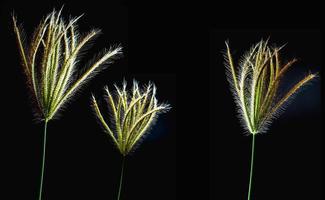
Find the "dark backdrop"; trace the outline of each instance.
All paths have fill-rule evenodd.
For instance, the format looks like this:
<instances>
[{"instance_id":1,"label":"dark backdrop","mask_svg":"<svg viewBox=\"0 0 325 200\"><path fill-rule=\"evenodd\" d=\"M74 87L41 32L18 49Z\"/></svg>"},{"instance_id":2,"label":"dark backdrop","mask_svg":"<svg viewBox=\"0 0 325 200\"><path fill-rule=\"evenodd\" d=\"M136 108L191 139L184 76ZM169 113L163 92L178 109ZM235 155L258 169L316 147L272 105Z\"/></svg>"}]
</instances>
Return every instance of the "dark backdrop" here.
<instances>
[{"instance_id":1,"label":"dark backdrop","mask_svg":"<svg viewBox=\"0 0 325 200\"><path fill-rule=\"evenodd\" d=\"M244 52L263 38L270 38L268 43L279 46L287 44L281 52L282 64L294 58L298 58L298 62L291 68L283 82L283 91L294 84L306 75L309 71L321 73L322 57L323 33L320 29L304 28L246 28L212 28L210 32L210 132L210 199L216 199L220 196L227 196L227 199L247 199L252 135L246 137L237 117L237 109L229 89L229 85L226 79L223 55L225 48L225 40L229 40L234 60L236 64ZM323 145L323 135L321 116L321 76L300 91L287 107L284 113L272 123L266 134L257 134L256 139L254 170L252 190L252 199L323 199L322 193L323 155L322 151Z\"/></svg>"},{"instance_id":2,"label":"dark backdrop","mask_svg":"<svg viewBox=\"0 0 325 200\"><path fill-rule=\"evenodd\" d=\"M93 27L103 28L103 34L96 41L89 53L92 54L111 44L121 43L124 47L125 56L93 79L71 103L62 114L60 119L49 124L48 168L45 179L46 199L115 199L120 166L120 158L108 139L98 126L89 107L89 98L92 91L99 97L102 93L102 86L120 82L124 76L128 80L135 78L145 81L152 80L158 85L158 98L171 104L173 108L169 113L162 115L152 133L128 161L126 176L127 182L124 188L124 199L208 199L209 194L214 199L245 199L248 171L248 160L251 138L242 136L240 127L234 114L235 108L226 83L220 53L224 46L223 40L230 39L233 49L240 53L262 37L270 36L269 31L263 33L245 34L242 41L238 31L224 30L228 28L244 29L258 27L319 27L319 21L324 18L321 11L322 7L314 4L314 8L302 1L289 6L272 2L250 4L248 1L223 3L214 1L215 5L194 1L187 1L185 5L179 1L153 1L149 2L129 1L48 1L28 1L8 0L0 2L1 86L1 121L0 160L1 176L0 199L36 199L39 182L42 125L33 122L30 106L11 24L10 15L13 9L25 26L27 34L31 32L42 16L65 3L64 15L76 16L82 13L87 13L79 23L81 30L86 31ZM270 158L275 159L270 150L261 149L263 140L275 146L273 142L280 141L277 137L290 133L277 123L287 123L300 112L291 116L299 102L294 101L282 119L275 122L269 134L257 138L257 159L263 159L260 154L265 153ZM267 200L266 194L274 195L288 188L293 191L289 183L272 194L276 184L265 186L261 184L253 190L255 195ZM255 165L261 170L267 170L262 174L257 171L255 182L268 180L272 176L270 168L261 166L262 160ZM314 164L320 159L319 142L309 152L317 153L291 169L301 169L300 164L306 165L310 160ZM305 53L288 49L288 59L295 55L308 65L313 63ZM293 48L300 43L290 42L292 33L281 38L275 37L273 43L289 42L288 47ZM305 94L320 89L317 81L296 98L304 98ZM309 184L315 186L315 196L319 194L320 178ZM316 169L311 170L312 178L303 180L311 180L320 172L319 166L315 165ZM278 153L285 157L295 149L291 149ZM210 35L218 30L220 38L217 40ZM286 167L281 173L288 172L288 167L277 164L277 168ZM216 90L223 91L221 98L216 96ZM314 137L318 137L315 130L315 134L305 140L309 141ZM216 118L222 113L223 123ZM312 38L305 38L304 46ZM218 104L219 114L214 116ZM312 36L320 38L315 31ZM272 199L283 199L278 196ZM272 170L278 173L282 170ZM302 154L306 158L309 154ZM306 177L307 173L300 173Z\"/></svg>"}]
</instances>

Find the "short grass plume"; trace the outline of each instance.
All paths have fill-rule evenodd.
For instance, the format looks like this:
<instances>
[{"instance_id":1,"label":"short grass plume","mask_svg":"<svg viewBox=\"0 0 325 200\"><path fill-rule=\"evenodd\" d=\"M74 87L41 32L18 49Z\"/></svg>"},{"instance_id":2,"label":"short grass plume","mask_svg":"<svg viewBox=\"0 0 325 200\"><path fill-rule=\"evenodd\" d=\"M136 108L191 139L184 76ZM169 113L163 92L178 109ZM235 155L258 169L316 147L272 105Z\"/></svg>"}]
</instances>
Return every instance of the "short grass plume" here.
<instances>
[{"instance_id":1,"label":"short grass plume","mask_svg":"<svg viewBox=\"0 0 325 200\"><path fill-rule=\"evenodd\" d=\"M171 107L167 104L159 104L156 98L156 88L154 84L149 82L144 88L140 88L137 81L134 80L132 88L129 92L127 89L127 83L124 81L121 89L115 85L116 92L110 92L107 86L105 88L105 97L109 112L110 120L105 119L105 116L99 107L95 97L92 95L92 105L96 116L104 130L111 139L116 147L123 157L122 166L118 196L118 200L120 199L125 161L125 157L132 152L139 143L143 137L148 131L158 116L159 113L167 112Z\"/></svg>"}]
</instances>

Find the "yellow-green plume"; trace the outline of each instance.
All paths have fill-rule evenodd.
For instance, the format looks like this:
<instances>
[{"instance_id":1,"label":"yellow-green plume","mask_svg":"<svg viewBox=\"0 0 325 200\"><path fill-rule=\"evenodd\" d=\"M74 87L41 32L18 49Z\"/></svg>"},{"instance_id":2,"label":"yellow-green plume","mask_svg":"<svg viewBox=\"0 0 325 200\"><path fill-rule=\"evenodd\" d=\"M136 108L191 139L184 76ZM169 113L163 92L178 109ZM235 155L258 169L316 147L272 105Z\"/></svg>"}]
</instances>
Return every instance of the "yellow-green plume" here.
<instances>
[{"instance_id":1,"label":"yellow-green plume","mask_svg":"<svg viewBox=\"0 0 325 200\"><path fill-rule=\"evenodd\" d=\"M134 149L135 146L148 130L155 120L159 113L168 111L171 107L167 104L158 104L156 97L156 88L154 84L150 83L143 88L139 88L138 84L134 79L132 90L127 92L127 85L124 80L122 88L120 88L115 85L116 92L112 93L105 86L105 96L112 120L105 120L103 115L94 96L92 96L92 104L96 115L105 131L109 135L120 152L124 156Z\"/></svg>"},{"instance_id":2,"label":"yellow-green plume","mask_svg":"<svg viewBox=\"0 0 325 200\"><path fill-rule=\"evenodd\" d=\"M115 48L112 47L98 55L93 60L88 66L81 66L84 72L80 74L78 67L78 62L85 46L99 34L100 30L94 29L87 33L81 35L78 31L76 23L81 16L77 17L65 22L61 16L61 11L54 11L45 17L40 23L36 29L33 36L30 41L27 47L23 38L24 34L21 27L17 25L17 19L13 16L14 31L16 35L19 49L21 55L23 67L27 77L27 80L37 105L37 112L43 120L47 121L51 120L68 100L78 89L88 79L97 71L111 62L121 54L122 47L118 46Z\"/></svg>"},{"instance_id":3,"label":"yellow-green plume","mask_svg":"<svg viewBox=\"0 0 325 200\"><path fill-rule=\"evenodd\" d=\"M264 41L262 40L251 48L243 57L237 68L235 66L228 42L226 42L226 50L225 54L227 78L230 83L234 96L240 112L240 117L249 133L254 134L265 132L272 119L277 116L278 111L281 110L290 97L298 91L302 87L316 76L315 74L309 74L307 75L284 94L279 94L279 86L286 72L296 61L296 58L285 64L281 65L279 53L283 46L279 48L272 48L268 45L268 41Z\"/></svg>"}]
</instances>

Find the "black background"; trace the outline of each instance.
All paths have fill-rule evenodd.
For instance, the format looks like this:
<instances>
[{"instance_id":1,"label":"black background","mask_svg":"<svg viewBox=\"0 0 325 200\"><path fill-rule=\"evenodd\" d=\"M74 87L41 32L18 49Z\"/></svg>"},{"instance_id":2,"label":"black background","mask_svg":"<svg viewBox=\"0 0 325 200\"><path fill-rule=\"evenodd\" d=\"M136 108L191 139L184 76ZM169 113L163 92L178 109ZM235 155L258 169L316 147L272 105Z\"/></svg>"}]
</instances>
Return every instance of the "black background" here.
<instances>
[{"instance_id":1,"label":"black background","mask_svg":"<svg viewBox=\"0 0 325 200\"><path fill-rule=\"evenodd\" d=\"M0 37L1 43L1 99L2 110L0 150L1 162L1 188L0 199L36 199L39 183L42 125L34 122L13 33L10 15L14 9L20 22L24 22L25 31L29 34L41 18L53 9L65 4L64 15L76 16L82 13L87 13L79 22L81 31L87 31L93 27L103 29L103 34L95 42L89 53L92 54L111 44L122 43L125 56L91 80L78 96L67 106L60 119L49 124L49 140L44 199L115 199L120 166L120 156L96 123L89 105L89 98L92 91L99 97L102 93L102 86L121 82L124 76L128 81L134 78L145 81L152 80L158 85L158 100L169 102L174 107L170 112L161 116L157 126L127 163L126 174L127 183L123 189L123 199L210 199L241 199L246 197L250 144L250 138L242 135L242 130L234 113L235 109L224 74L220 51L224 49L224 40L229 39L237 56L262 37L271 36L271 41L279 45L289 41L286 60L297 56L300 60L297 73L302 76L306 70L298 71L303 67L319 70L322 55L318 55L320 44L308 44L312 39L322 42L321 19L323 18L320 5L288 4L273 2L260 3L236 2L209 4L195 2L185 4L165 1L147 3L119 1L12 1L1 1ZM257 153L255 186L253 194L260 199L320 199L323 176L322 169L322 139L318 130L320 121L305 120L301 124L295 116L302 120L301 115L315 116L319 119L319 113L315 109L321 105L305 107L306 93L319 96L321 78L298 96L288 108L288 112L273 124L269 133L257 138L256 143ZM289 128L295 128L297 136L293 138ZM316 125L306 132L305 124L312 124ZM300 38L288 33L293 28L296 35L299 31ZM313 57L310 47L318 49ZM309 192L316 192L310 196L304 196ZM274 179L281 176L284 180ZM302 30L308 30L306 36ZM303 181L311 181L308 185ZM311 109L311 113L304 113ZM239 30L246 32L241 34Z\"/></svg>"}]
</instances>

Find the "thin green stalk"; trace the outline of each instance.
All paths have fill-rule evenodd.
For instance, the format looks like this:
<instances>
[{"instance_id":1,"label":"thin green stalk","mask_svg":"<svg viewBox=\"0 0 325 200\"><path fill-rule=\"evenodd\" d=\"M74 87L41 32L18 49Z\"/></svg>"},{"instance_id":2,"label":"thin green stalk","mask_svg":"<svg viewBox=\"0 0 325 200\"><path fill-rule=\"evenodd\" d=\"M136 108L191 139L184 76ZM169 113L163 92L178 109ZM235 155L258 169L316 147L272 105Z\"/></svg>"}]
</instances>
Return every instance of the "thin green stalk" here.
<instances>
[{"instance_id":1,"label":"thin green stalk","mask_svg":"<svg viewBox=\"0 0 325 200\"><path fill-rule=\"evenodd\" d=\"M123 156L122 162L122 166L120 178L120 182L119 187L118 196L117 200L120 200L121 191L122 187L123 178L124 172L125 158L125 156Z\"/></svg>"},{"instance_id":2,"label":"thin green stalk","mask_svg":"<svg viewBox=\"0 0 325 200\"><path fill-rule=\"evenodd\" d=\"M43 182L44 173L45 163L46 153L46 149L47 133L47 125L48 121L46 119L45 121L44 126L44 130L43 147L43 152L42 161L41 178L40 184L39 195L39 200L43 199L42 198L42 194Z\"/></svg>"},{"instance_id":3,"label":"thin green stalk","mask_svg":"<svg viewBox=\"0 0 325 200\"><path fill-rule=\"evenodd\" d=\"M255 144L255 134L252 134L252 143L251 158L250 173L249 183L248 196L248 200L250 200L251 194L252 179L253 173L254 158Z\"/></svg>"}]
</instances>

